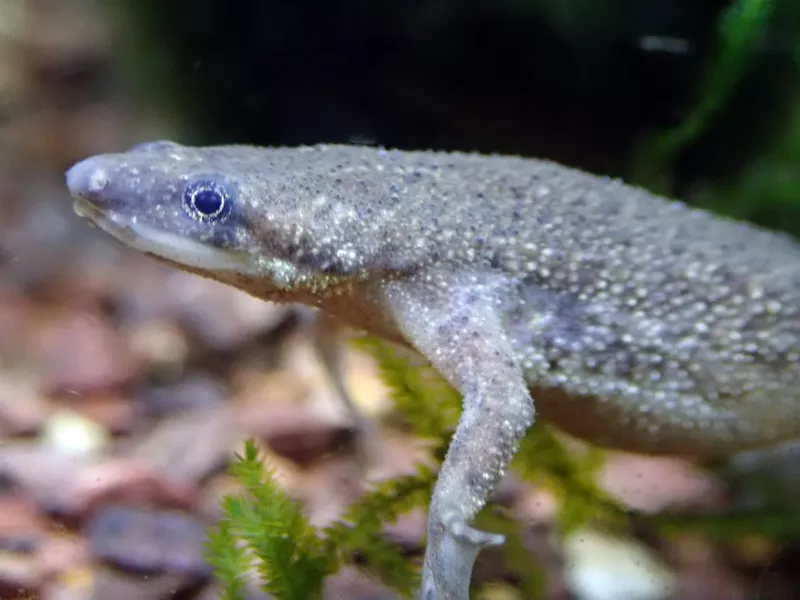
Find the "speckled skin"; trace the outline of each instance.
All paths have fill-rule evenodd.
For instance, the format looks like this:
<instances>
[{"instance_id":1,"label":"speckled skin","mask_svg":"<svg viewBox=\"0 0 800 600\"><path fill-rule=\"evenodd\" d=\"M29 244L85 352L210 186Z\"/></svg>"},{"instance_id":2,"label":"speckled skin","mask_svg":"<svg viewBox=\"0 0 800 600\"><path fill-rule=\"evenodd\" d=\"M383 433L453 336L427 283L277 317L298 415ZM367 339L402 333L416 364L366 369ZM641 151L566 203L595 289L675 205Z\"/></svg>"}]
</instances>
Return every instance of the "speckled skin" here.
<instances>
[{"instance_id":1,"label":"speckled skin","mask_svg":"<svg viewBox=\"0 0 800 600\"><path fill-rule=\"evenodd\" d=\"M157 141L120 154L96 156L76 165L67 175L77 211L126 243L190 271L228 283L264 299L312 304L370 331L417 349L464 394L464 411L432 497L421 598L467 599L471 570L480 547L501 542L503 537L476 531L468 525L504 473L535 414L595 444L647 453L712 454L768 445L800 434L800 249L789 239L672 202L616 181L539 160L478 155L392 151L363 147L327 146L267 149L241 146L193 148ZM182 204L186 185L212 181L225 190L229 212L219 221L192 218Z\"/></svg>"}]
</instances>

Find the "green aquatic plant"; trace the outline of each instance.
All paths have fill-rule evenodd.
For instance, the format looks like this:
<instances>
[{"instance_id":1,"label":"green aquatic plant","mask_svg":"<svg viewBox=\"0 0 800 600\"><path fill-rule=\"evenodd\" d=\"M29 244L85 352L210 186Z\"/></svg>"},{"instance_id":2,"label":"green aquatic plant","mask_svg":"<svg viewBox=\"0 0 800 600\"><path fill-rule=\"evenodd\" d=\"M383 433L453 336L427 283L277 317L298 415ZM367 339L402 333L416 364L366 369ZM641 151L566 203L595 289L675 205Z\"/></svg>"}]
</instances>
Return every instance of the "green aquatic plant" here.
<instances>
[{"instance_id":1,"label":"green aquatic plant","mask_svg":"<svg viewBox=\"0 0 800 600\"><path fill-rule=\"evenodd\" d=\"M243 493L226 496L222 502L223 518L209 533L205 557L213 567L224 600L243 600L247 574L256 568L262 589L279 600L311 599L320 597L325 578L349 563L359 565L399 593L409 596L419 587L418 565L382 534L385 525L416 508L426 509L432 492L437 468L428 464L418 465L416 473L378 484L348 509L339 521L323 529L310 525L301 506L283 491L253 440L248 440L242 454L236 454L230 471L243 487ZM390 390L400 416L418 436L431 442L432 463L441 463L460 414L460 396L431 367L375 338L362 339L359 345L376 359L382 376ZM622 512L593 484L595 470L603 463L595 451L578 458L569 453L547 427L538 427L528 435L517 462L520 471L531 476L540 485L559 491L558 496L565 500L560 523L565 530L573 530L604 512L617 516ZM530 569L530 561L515 560L524 550L516 525L501 514L492 514L489 508L479 519L509 536L505 549L511 565L518 564L518 575L524 589L541 589L541 573Z\"/></svg>"}]
</instances>

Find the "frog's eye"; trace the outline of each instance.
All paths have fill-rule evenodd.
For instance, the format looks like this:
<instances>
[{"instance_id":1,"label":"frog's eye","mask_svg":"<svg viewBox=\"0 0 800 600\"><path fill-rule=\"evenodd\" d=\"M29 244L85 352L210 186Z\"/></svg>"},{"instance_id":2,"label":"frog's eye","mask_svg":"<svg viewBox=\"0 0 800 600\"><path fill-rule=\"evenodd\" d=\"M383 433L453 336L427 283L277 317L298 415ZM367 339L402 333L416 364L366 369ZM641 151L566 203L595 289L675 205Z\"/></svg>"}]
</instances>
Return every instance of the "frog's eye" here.
<instances>
[{"instance_id":1,"label":"frog's eye","mask_svg":"<svg viewBox=\"0 0 800 600\"><path fill-rule=\"evenodd\" d=\"M226 219L231 212L234 193L225 183L212 179L200 179L189 183L185 189L183 197L183 207L187 214L194 220L205 222L220 222Z\"/></svg>"}]
</instances>

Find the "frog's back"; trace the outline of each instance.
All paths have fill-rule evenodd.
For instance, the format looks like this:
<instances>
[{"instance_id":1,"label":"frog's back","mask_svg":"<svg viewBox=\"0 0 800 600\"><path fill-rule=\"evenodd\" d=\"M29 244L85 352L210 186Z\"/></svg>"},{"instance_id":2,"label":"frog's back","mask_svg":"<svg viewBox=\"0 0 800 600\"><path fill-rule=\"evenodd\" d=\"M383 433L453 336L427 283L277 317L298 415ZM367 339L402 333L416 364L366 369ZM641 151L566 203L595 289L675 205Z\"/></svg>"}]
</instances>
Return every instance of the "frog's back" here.
<instances>
[{"instance_id":1,"label":"frog's back","mask_svg":"<svg viewBox=\"0 0 800 600\"><path fill-rule=\"evenodd\" d=\"M498 198L491 233L493 262L520 283L519 303L511 309L510 328L544 416L587 440L637 451L704 453L759 446L800 435L800 247L788 237L697 210L621 183L538 161L503 162L497 183L502 182L488 198Z\"/></svg>"}]
</instances>

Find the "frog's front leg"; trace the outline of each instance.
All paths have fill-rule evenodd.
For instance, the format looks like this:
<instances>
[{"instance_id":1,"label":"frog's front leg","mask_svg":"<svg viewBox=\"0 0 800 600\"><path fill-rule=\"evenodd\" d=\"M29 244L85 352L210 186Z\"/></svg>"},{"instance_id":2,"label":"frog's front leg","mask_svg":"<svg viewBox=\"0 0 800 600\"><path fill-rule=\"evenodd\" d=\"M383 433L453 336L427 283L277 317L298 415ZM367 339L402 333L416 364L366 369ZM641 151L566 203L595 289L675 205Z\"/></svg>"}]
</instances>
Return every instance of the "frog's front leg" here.
<instances>
[{"instance_id":1,"label":"frog's front leg","mask_svg":"<svg viewBox=\"0 0 800 600\"><path fill-rule=\"evenodd\" d=\"M517 451L521 439L534 421L534 406L520 366L504 333L499 312L503 296L490 280L477 285L474 277L439 276L434 274L417 281L403 281L387 287L387 297L403 333L463 395L463 412L435 486L429 513L428 534L420 598L424 600L465 600L469 598L469 585L475 560L482 547L501 544L504 536L477 531L468 524L486 502Z\"/></svg>"}]
</instances>

